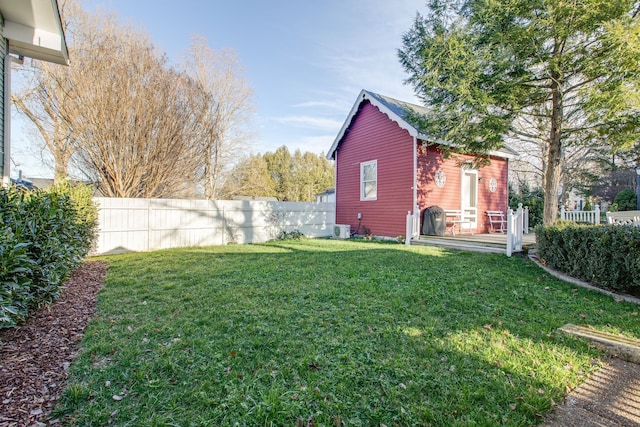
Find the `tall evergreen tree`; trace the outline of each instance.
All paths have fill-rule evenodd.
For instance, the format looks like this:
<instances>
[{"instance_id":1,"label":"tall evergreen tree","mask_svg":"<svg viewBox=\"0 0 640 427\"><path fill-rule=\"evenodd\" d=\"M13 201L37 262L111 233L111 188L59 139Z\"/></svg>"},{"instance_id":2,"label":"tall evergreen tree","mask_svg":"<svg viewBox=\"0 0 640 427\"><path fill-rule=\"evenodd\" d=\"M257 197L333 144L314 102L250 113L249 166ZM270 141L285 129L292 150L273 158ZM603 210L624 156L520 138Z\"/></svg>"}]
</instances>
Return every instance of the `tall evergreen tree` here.
<instances>
[{"instance_id":1,"label":"tall evergreen tree","mask_svg":"<svg viewBox=\"0 0 640 427\"><path fill-rule=\"evenodd\" d=\"M545 224L555 221L558 209L557 201L565 146L607 142L614 150L628 148L640 137L640 27L638 15L640 7L636 0L500 0L430 0L428 17L417 16L413 27L405 34L399 56L417 95L433 110L430 116L414 116L416 123L435 139L455 143L463 151L479 154L479 159L486 159L488 151L501 147L504 140L527 130L517 125L523 122L540 122L546 146L544 164Z\"/></svg>"}]
</instances>

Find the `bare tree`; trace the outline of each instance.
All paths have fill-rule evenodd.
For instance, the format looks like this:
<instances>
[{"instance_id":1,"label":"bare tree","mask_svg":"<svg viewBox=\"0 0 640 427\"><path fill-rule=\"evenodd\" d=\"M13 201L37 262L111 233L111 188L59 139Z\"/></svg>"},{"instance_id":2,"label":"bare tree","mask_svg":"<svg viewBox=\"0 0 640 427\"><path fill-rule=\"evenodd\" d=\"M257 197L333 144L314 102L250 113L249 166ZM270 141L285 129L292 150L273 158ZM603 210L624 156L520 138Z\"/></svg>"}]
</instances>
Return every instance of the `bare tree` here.
<instances>
[{"instance_id":1,"label":"bare tree","mask_svg":"<svg viewBox=\"0 0 640 427\"><path fill-rule=\"evenodd\" d=\"M565 107L567 111L560 163L560 172L559 201L560 205L566 205L571 192L575 190L580 192L590 184L594 183L599 175L605 173L601 159L604 153L612 153L612 148L608 146L594 134L593 130L585 126L584 119L580 110L576 107L575 96L565 99ZM546 188L548 148L547 140L549 132L548 123L544 120L549 114L549 104L544 104L527 110L527 114L520 115L513 123L513 128L508 144L521 153L520 158L512 162L511 170L517 183L526 182L530 188Z\"/></svg>"},{"instance_id":2,"label":"bare tree","mask_svg":"<svg viewBox=\"0 0 640 427\"><path fill-rule=\"evenodd\" d=\"M72 64L68 69L34 62L34 82L16 98L16 105L34 122L55 159L56 177L65 177L70 157L85 176L94 181L103 195L115 197L174 197L183 195L190 191L198 168L196 138L202 107L199 103L198 88L187 75L170 67L166 58L158 54L146 34L133 28L120 25L115 15L102 12L88 13L72 0L68 0L62 10L67 18L71 48Z\"/></svg>"},{"instance_id":3,"label":"bare tree","mask_svg":"<svg viewBox=\"0 0 640 427\"><path fill-rule=\"evenodd\" d=\"M201 165L200 170L206 199L219 198L227 175L233 163L241 157L242 151L246 149L250 134L248 122L252 109L251 102L252 90L241 75L241 69L234 51L227 49L216 51L209 47L205 38L201 36L194 36L191 46L185 54L184 67L191 78L195 81L203 107L196 135L196 142L201 155Z\"/></svg>"},{"instance_id":4,"label":"bare tree","mask_svg":"<svg viewBox=\"0 0 640 427\"><path fill-rule=\"evenodd\" d=\"M106 31L101 39L97 40L77 57L78 64L73 83L73 103L64 110L63 115L72 128L78 151L78 161L83 172L98 183L98 187L107 197L170 197L179 195L187 189L195 171L195 148L192 142L199 116L192 98L196 98L196 88L186 76L168 67L166 58L158 55L146 35L131 28L120 28L116 31Z\"/></svg>"}]
</instances>

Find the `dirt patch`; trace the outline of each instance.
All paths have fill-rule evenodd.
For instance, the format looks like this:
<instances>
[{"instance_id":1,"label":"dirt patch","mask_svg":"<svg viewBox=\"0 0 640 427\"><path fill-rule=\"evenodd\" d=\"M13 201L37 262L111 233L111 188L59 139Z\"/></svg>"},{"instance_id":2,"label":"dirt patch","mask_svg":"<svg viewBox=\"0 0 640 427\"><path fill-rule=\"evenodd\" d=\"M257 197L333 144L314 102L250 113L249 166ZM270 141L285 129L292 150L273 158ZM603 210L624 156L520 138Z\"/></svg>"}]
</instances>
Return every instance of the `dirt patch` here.
<instances>
[{"instance_id":1,"label":"dirt patch","mask_svg":"<svg viewBox=\"0 0 640 427\"><path fill-rule=\"evenodd\" d=\"M79 353L78 347L86 326L95 312L97 294L104 280L106 272L106 263L95 261L86 263L72 274L71 278L66 282L60 298L49 306L42 309L30 316L25 323L16 328L0 330L0 427L47 425L48 416L62 391L69 366Z\"/></svg>"}]
</instances>

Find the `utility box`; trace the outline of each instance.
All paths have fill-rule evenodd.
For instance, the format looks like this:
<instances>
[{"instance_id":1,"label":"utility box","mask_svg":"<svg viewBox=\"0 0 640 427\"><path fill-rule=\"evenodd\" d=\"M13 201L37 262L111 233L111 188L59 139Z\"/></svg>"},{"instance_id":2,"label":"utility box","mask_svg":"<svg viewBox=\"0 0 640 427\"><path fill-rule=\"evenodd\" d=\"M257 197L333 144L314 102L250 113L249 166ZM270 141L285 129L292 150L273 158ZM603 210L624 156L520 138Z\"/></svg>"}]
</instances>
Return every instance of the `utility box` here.
<instances>
[{"instance_id":1,"label":"utility box","mask_svg":"<svg viewBox=\"0 0 640 427\"><path fill-rule=\"evenodd\" d=\"M350 225L339 224L335 224L337 225L334 225L333 238L336 239L349 239L350 237Z\"/></svg>"}]
</instances>

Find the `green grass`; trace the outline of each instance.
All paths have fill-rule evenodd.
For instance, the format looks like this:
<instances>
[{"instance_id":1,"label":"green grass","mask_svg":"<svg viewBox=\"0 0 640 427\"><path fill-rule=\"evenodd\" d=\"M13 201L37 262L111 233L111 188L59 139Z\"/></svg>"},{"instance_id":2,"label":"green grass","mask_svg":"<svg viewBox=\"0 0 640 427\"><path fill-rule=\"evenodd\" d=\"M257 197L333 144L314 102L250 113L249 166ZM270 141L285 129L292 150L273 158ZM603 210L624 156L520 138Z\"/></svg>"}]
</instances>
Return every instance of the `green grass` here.
<instances>
[{"instance_id":1,"label":"green grass","mask_svg":"<svg viewBox=\"0 0 640 427\"><path fill-rule=\"evenodd\" d=\"M69 383L55 414L78 426L232 426L378 426L533 425L598 365L601 354L583 341L556 334L555 329L566 323L590 324L602 330L639 338L638 307L555 280L530 262L516 257L450 251L433 248L351 241L307 240L266 244L183 249L106 257L110 264L106 284L99 297L98 312L86 331L81 355L73 366Z\"/></svg>"}]
</instances>

